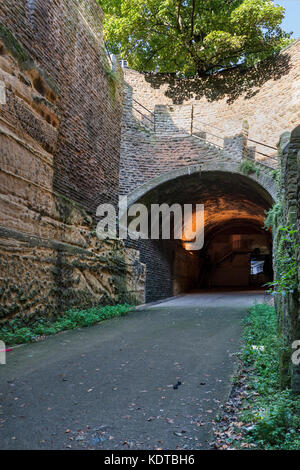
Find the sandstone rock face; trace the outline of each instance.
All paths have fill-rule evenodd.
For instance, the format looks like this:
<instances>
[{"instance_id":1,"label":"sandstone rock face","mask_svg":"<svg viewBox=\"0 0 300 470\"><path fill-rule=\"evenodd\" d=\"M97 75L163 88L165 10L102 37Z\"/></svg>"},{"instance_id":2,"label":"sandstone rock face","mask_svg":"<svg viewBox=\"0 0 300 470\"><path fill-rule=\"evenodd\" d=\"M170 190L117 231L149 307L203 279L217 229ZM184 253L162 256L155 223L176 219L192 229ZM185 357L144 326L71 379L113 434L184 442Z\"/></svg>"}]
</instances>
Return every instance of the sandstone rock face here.
<instances>
[{"instance_id":1,"label":"sandstone rock face","mask_svg":"<svg viewBox=\"0 0 300 470\"><path fill-rule=\"evenodd\" d=\"M111 77L109 65L102 48L102 11L92 2L65 0L61 5L40 1L34 2L28 11L28 1L19 1L17 8L8 1L1 2L0 15L4 22L0 27L0 82L4 85L5 103L0 105L0 145L1 149L0 194L0 259L1 297L0 321L17 315L29 316L61 314L70 307L90 306L96 303L143 302L144 267L139 261L139 252L128 249L119 241L99 241L94 234L96 207L102 202L116 203L118 195L120 129L122 98L122 72L118 69L115 76Z\"/></svg>"}]
</instances>

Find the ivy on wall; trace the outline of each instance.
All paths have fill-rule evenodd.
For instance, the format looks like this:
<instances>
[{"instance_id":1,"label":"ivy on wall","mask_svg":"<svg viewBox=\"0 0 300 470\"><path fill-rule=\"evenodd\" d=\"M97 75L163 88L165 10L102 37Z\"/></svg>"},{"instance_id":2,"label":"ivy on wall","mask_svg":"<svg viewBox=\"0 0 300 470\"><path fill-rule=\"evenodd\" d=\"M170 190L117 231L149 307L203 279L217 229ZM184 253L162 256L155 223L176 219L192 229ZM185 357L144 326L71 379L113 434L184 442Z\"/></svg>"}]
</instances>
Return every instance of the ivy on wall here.
<instances>
[{"instance_id":1,"label":"ivy on wall","mask_svg":"<svg viewBox=\"0 0 300 470\"><path fill-rule=\"evenodd\" d=\"M284 225L284 211L282 203L277 203L269 210L265 223L265 228L273 227L274 233L273 239L274 241L274 269L275 277L274 281L267 284L270 288L270 292L279 294L283 296L287 295L288 293L293 294L297 291L298 281L298 250L299 246L297 240L297 230L296 223Z\"/></svg>"},{"instance_id":2,"label":"ivy on wall","mask_svg":"<svg viewBox=\"0 0 300 470\"><path fill-rule=\"evenodd\" d=\"M291 344L297 337L299 326L298 314L299 310L298 265L299 246L297 225L296 208L297 202L295 178L297 173L294 147L290 145L290 137L284 133L281 138L279 146L280 168L274 171L272 176L277 183L278 195L278 202L269 210L265 222L265 229L272 227L273 237L273 256L274 278L273 282L269 283L270 291L274 296L278 322L278 337L281 341L282 347L279 353L280 375L279 373L281 389L290 388L296 393L300 393L300 383L297 377L299 375L291 361Z\"/></svg>"}]
</instances>

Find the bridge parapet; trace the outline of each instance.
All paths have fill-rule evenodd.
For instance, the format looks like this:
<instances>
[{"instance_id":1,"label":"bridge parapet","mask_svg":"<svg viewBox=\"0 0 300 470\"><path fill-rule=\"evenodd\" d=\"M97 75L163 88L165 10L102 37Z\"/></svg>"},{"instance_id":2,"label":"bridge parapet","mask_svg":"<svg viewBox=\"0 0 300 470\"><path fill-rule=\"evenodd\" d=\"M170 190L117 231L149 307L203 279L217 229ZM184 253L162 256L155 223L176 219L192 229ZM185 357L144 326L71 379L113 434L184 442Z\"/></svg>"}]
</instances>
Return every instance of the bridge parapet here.
<instances>
[{"instance_id":1,"label":"bridge parapet","mask_svg":"<svg viewBox=\"0 0 300 470\"><path fill-rule=\"evenodd\" d=\"M167 172L186 166L215 162L217 166L221 162L241 162L243 158L261 161L267 166L276 167L278 158L273 155L278 152L275 147L268 146L267 150L272 154L257 152L256 147L259 142L248 140L249 127L247 121L236 119L235 121L227 122L223 129L215 125L205 123L204 118L200 119L199 111L193 104L181 105L175 105L157 104L151 110L133 98L131 87L125 87L121 147L120 185L120 194L127 194L149 180Z\"/></svg>"}]
</instances>

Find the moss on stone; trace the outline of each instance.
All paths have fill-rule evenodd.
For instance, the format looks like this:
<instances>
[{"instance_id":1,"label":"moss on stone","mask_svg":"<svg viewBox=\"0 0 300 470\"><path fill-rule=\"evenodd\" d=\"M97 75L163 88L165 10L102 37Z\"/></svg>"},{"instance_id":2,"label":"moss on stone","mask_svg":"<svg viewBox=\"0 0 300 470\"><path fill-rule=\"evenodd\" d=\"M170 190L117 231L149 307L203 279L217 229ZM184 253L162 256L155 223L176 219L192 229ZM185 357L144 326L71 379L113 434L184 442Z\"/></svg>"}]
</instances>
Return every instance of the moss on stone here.
<instances>
[{"instance_id":1,"label":"moss on stone","mask_svg":"<svg viewBox=\"0 0 300 470\"><path fill-rule=\"evenodd\" d=\"M79 211L84 220L87 225L91 225L91 219L88 215L86 211L78 204L73 201L64 195L60 194L55 194L56 209L60 215L60 219L62 223L68 224L72 224L75 215L74 211Z\"/></svg>"},{"instance_id":2,"label":"moss on stone","mask_svg":"<svg viewBox=\"0 0 300 470\"><path fill-rule=\"evenodd\" d=\"M293 152L288 140L290 134L284 133L279 144L281 168L273 170L271 174L277 185L278 201L268 213L265 223L265 227L272 227L273 241L273 261L274 275L273 292L275 296L275 304L278 320L278 332L282 345L280 353L280 384L283 389L293 386L293 391L299 393L297 382L293 381L295 377L294 367L291 361L291 344L297 334L298 324L299 300L298 259L299 249L297 238L297 205L296 196L297 188L294 182L298 178L295 171L296 163Z\"/></svg>"},{"instance_id":3,"label":"moss on stone","mask_svg":"<svg viewBox=\"0 0 300 470\"><path fill-rule=\"evenodd\" d=\"M240 170L243 174L247 175L252 174L257 172L257 168L254 162L253 162L250 160L246 159L242 161L240 165Z\"/></svg>"},{"instance_id":4,"label":"moss on stone","mask_svg":"<svg viewBox=\"0 0 300 470\"><path fill-rule=\"evenodd\" d=\"M0 22L0 36L7 50L17 59L19 66L23 69L31 69L34 65L33 61L28 53L20 44L16 39L12 33Z\"/></svg>"}]
</instances>

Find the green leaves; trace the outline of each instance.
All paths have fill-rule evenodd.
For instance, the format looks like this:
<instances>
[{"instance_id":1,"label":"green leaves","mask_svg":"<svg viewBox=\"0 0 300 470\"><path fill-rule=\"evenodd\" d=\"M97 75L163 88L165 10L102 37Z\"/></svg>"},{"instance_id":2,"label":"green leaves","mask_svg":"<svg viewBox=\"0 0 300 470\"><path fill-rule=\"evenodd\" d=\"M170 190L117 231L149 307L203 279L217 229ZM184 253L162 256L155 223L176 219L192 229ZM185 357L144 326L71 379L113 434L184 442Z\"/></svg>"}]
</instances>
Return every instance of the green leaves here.
<instances>
[{"instance_id":1,"label":"green leaves","mask_svg":"<svg viewBox=\"0 0 300 470\"><path fill-rule=\"evenodd\" d=\"M256 446L265 450L274 449L299 449L300 439L298 430L300 425L300 399L293 396L291 390L280 390L279 367L279 355L286 347L283 338L279 337L277 318L274 307L266 304L257 304L249 309L249 313L244 321L242 359L248 370L248 389L250 397L244 404L244 410L238 418L247 423L247 437L250 442L254 442Z\"/></svg>"},{"instance_id":2,"label":"green leaves","mask_svg":"<svg viewBox=\"0 0 300 470\"><path fill-rule=\"evenodd\" d=\"M266 284L271 287L271 292L281 294L279 295L285 296L290 293L292 294L297 290L298 284L298 246L297 237L298 231L292 226L290 225L286 227L280 227L278 232L279 232L277 237L278 241L275 260L276 276L275 281Z\"/></svg>"},{"instance_id":3,"label":"green leaves","mask_svg":"<svg viewBox=\"0 0 300 470\"><path fill-rule=\"evenodd\" d=\"M275 53L290 42L289 36L280 27L284 14L284 8L276 5L269 0L136 0L97 0L105 13L104 34L109 50L126 58L131 67L143 71L155 71L171 73L180 72L186 76L205 75L240 64L250 65Z\"/></svg>"},{"instance_id":4,"label":"green leaves","mask_svg":"<svg viewBox=\"0 0 300 470\"><path fill-rule=\"evenodd\" d=\"M45 335L52 335L65 330L84 327L88 327L101 321L118 316L123 316L135 308L127 303L122 305L106 306L97 306L84 310L77 310L73 309L68 311L62 316L58 317L56 321L52 322L41 319L29 326L24 326L24 320L19 317L8 322L7 326L1 328L0 335L0 340L3 340L5 343L10 345L30 342L35 340L37 337Z\"/></svg>"}]
</instances>

